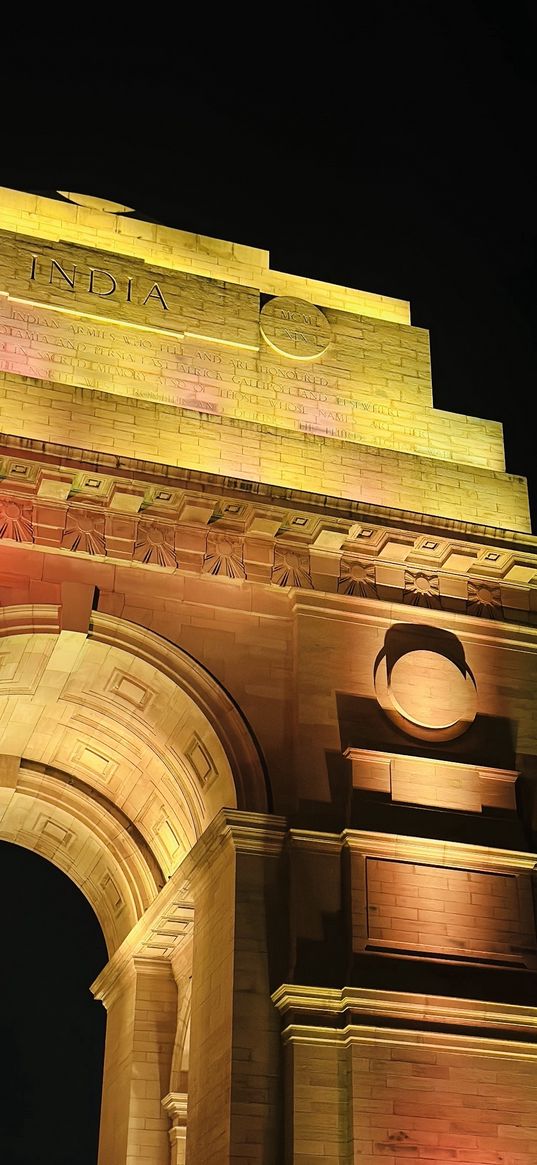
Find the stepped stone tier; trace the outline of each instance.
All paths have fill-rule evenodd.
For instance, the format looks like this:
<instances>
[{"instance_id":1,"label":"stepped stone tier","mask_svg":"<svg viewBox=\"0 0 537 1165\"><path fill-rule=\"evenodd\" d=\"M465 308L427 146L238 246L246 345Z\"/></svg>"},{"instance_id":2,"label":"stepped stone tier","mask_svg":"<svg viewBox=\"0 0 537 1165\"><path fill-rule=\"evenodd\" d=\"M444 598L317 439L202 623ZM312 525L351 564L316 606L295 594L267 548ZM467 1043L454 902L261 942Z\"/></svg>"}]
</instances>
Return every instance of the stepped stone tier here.
<instances>
[{"instance_id":1,"label":"stepped stone tier","mask_svg":"<svg viewBox=\"0 0 537 1165\"><path fill-rule=\"evenodd\" d=\"M537 939L534 901L537 823L537 542L531 532L525 479L506 473L501 424L434 409L427 332L411 325L408 303L271 270L268 252L143 222L127 207L64 191L48 197L0 190L0 837L39 852L65 872L89 899L102 926L110 958L92 988L108 1011L98 1165L409 1165L535 1165L537 1158Z\"/></svg>"}]
</instances>

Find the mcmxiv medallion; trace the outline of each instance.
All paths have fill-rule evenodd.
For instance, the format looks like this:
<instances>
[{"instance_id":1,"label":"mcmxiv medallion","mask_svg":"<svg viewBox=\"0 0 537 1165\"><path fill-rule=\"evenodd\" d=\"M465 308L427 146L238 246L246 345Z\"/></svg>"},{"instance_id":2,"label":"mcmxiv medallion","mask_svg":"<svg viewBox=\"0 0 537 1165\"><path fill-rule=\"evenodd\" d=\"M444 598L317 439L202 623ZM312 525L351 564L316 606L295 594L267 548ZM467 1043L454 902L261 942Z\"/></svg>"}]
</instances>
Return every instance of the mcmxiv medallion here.
<instances>
[{"instance_id":1,"label":"mcmxiv medallion","mask_svg":"<svg viewBox=\"0 0 537 1165\"><path fill-rule=\"evenodd\" d=\"M320 309L304 301L287 297L281 297L269 301L262 309L260 319L261 334L268 345L277 352L292 359L310 361L320 358L327 350L331 337L330 327L326 318Z\"/></svg>"}]
</instances>

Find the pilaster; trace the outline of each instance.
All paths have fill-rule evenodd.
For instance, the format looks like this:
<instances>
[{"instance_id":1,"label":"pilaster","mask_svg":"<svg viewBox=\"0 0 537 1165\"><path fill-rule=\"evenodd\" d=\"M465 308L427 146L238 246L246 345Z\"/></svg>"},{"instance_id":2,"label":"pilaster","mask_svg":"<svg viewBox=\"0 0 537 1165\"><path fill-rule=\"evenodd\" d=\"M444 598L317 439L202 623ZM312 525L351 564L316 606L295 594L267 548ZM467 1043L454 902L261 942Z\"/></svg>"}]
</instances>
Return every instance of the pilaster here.
<instances>
[{"instance_id":1,"label":"pilaster","mask_svg":"<svg viewBox=\"0 0 537 1165\"><path fill-rule=\"evenodd\" d=\"M170 961L166 959L134 957L117 975L113 966L107 982L101 984L100 996L107 1010L107 1034L103 1086L103 1100L98 1161L104 1165L137 1165L148 1158L152 1165L169 1165L168 1120L160 1104L169 1083L171 1061L176 1033L177 991Z\"/></svg>"},{"instance_id":2,"label":"pilaster","mask_svg":"<svg viewBox=\"0 0 537 1165\"><path fill-rule=\"evenodd\" d=\"M171 1121L171 1127L169 1131L169 1136L171 1148L170 1165L185 1165L186 1157L187 1099L187 1093L169 1093L162 1099L162 1107L168 1115Z\"/></svg>"},{"instance_id":3,"label":"pilaster","mask_svg":"<svg viewBox=\"0 0 537 1165\"><path fill-rule=\"evenodd\" d=\"M285 822L280 818L226 812L211 828L207 843L212 855L197 864L190 881L195 905L191 1044L187 1141L187 1159L191 1165L221 1165L225 1162L248 1161L249 1165L280 1165L281 1121L279 1082L280 1047L279 1021L270 999L273 940L285 911L280 891Z\"/></svg>"},{"instance_id":4,"label":"pilaster","mask_svg":"<svg viewBox=\"0 0 537 1165\"><path fill-rule=\"evenodd\" d=\"M352 989L335 991L284 986L272 996L283 1018L287 1108L286 1165L308 1165L319 1158L333 1165L377 1165L381 1160L439 1162L534 1164L537 1150L537 1133L528 1115L532 1109L537 1068L537 1009L413 994Z\"/></svg>"}]
</instances>

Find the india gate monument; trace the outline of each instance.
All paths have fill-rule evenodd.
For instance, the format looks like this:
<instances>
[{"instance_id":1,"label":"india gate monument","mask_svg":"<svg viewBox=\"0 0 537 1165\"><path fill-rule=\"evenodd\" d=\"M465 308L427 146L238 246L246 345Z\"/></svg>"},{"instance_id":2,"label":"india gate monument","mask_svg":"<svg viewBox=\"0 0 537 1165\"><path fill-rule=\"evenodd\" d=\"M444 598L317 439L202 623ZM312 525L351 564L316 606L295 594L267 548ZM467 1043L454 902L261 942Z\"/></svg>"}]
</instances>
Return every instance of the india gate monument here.
<instances>
[{"instance_id":1,"label":"india gate monument","mask_svg":"<svg viewBox=\"0 0 537 1165\"><path fill-rule=\"evenodd\" d=\"M534 893L537 856L537 541L531 533L526 482L506 472L501 424L434 408L428 332L412 325L408 302L273 271L268 252L140 221L129 208L65 191L46 197L2 189L0 201L0 838L35 851L61 869L90 901L107 943L108 960L90 989L107 1016L98 1165L534 1165L537 1161L537 937Z\"/></svg>"}]
</instances>

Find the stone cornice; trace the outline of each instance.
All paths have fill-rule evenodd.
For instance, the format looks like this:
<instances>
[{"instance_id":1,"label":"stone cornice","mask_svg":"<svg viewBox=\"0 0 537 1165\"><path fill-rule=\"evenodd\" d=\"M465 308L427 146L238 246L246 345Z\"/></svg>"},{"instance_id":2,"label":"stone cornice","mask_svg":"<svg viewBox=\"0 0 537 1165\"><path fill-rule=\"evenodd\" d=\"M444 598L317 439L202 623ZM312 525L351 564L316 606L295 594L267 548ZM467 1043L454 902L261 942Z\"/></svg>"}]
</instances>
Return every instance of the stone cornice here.
<instances>
[{"instance_id":1,"label":"stone cornice","mask_svg":"<svg viewBox=\"0 0 537 1165\"><path fill-rule=\"evenodd\" d=\"M186 1125L188 1098L188 1093L168 1093L161 1101L162 1107L173 1122L178 1125Z\"/></svg>"},{"instance_id":2,"label":"stone cornice","mask_svg":"<svg viewBox=\"0 0 537 1165\"><path fill-rule=\"evenodd\" d=\"M412 611L448 612L473 616L490 622L504 619L511 623L537 623L537 540L528 535L426 519L419 515L350 503L340 504L336 499L130 460L4 437L0 455L0 537L6 545L49 552L61 550L96 562L156 568L168 574L188 572L223 577L238 584L244 579L306 594L320 591L373 605L398 602Z\"/></svg>"},{"instance_id":3,"label":"stone cornice","mask_svg":"<svg viewBox=\"0 0 537 1165\"><path fill-rule=\"evenodd\" d=\"M316 850L321 849L325 852L339 852L344 848L372 857L393 860L413 861L434 864L515 873L529 873L537 867L537 854L527 852L481 846L456 842L367 831L344 830L341 834L316 833L308 830L290 829L289 834L289 844L294 847Z\"/></svg>"},{"instance_id":4,"label":"stone cornice","mask_svg":"<svg viewBox=\"0 0 537 1165\"><path fill-rule=\"evenodd\" d=\"M362 624L367 623L387 629L396 619L408 623L430 623L446 627L445 608L440 610L415 606L405 606L400 602L387 603L380 600L326 593L320 594L313 591L298 588L290 592L288 612L290 616L297 614L341 620L347 622L356 621ZM465 641L491 646L534 649L537 642L537 621L533 626L522 623L513 624L507 617L500 619L482 618L478 616L452 612L449 616L449 627L465 637Z\"/></svg>"},{"instance_id":5,"label":"stone cornice","mask_svg":"<svg viewBox=\"0 0 537 1165\"><path fill-rule=\"evenodd\" d=\"M365 1048L373 1044L387 1044L387 1055L392 1047L423 1048L439 1051L460 1053L476 1056L492 1057L496 1060L502 1059L537 1062L537 1042L512 1039L500 1039L488 1036L461 1035L454 1032L445 1033L416 1031L378 1026L374 1028L352 1024L339 1029L331 1027L292 1024L284 1029L282 1038L285 1044L324 1046L336 1046L342 1049Z\"/></svg>"},{"instance_id":6,"label":"stone cornice","mask_svg":"<svg viewBox=\"0 0 537 1165\"><path fill-rule=\"evenodd\" d=\"M354 987L335 989L284 984L272 994L272 1000L282 1016L292 1014L294 1023L311 1021L313 1016L337 1018L349 1012L355 1022L391 1019L401 1026L410 1021L420 1024L495 1029L505 1032L527 1032L537 1039L537 1007L533 1007L446 997Z\"/></svg>"},{"instance_id":7,"label":"stone cornice","mask_svg":"<svg viewBox=\"0 0 537 1165\"><path fill-rule=\"evenodd\" d=\"M350 524L361 522L383 527L390 531L447 537L459 543L466 540L475 549L476 542L524 551L531 555L537 554L537 535L523 532L388 507L282 486L167 465L161 463L17 436L7 433L0 433L0 463L4 463L2 477L10 476L9 465L5 467L6 462L31 462L36 468L35 472L60 471L70 479L70 490L80 491L80 474L99 475L106 481L97 498L99 502L114 482L134 481L143 488L143 501L147 507L152 488L197 491L203 494L226 495L245 502L275 506L284 512L288 510L341 520Z\"/></svg>"}]
</instances>

